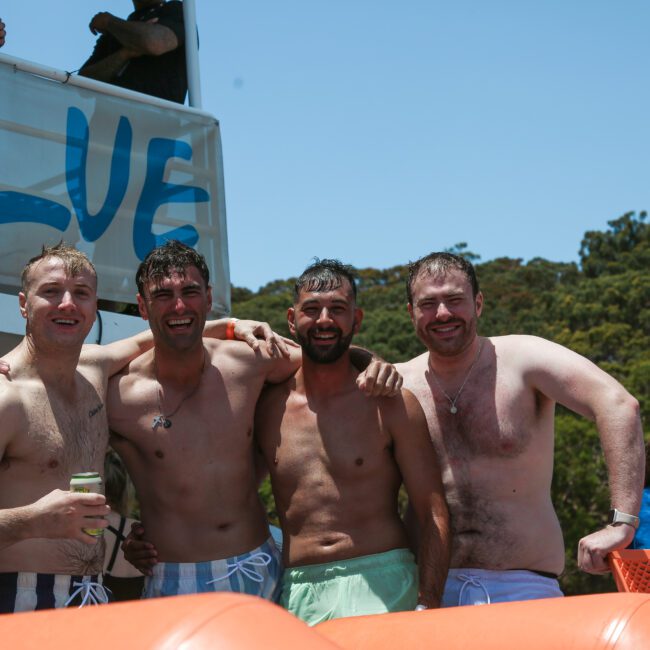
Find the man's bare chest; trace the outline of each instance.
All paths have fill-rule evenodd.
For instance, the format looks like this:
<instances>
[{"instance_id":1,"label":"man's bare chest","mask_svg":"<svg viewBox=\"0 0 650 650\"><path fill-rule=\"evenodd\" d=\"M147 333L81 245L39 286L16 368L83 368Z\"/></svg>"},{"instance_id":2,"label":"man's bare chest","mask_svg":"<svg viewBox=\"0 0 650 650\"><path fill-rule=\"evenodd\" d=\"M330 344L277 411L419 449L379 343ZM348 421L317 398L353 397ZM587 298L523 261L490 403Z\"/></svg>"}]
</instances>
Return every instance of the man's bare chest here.
<instances>
[{"instance_id":1,"label":"man's bare chest","mask_svg":"<svg viewBox=\"0 0 650 650\"><path fill-rule=\"evenodd\" d=\"M455 403L456 408L452 410L449 398L429 383L422 381L409 387L417 397L424 410L432 440L442 458L461 460L477 457L515 458L525 453L540 428L542 414L534 391L515 381L483 381L467 387Z\"/></svg>"},{"instance_id":2,"label":"man's bare chest","mask_svg":"<svg viewBox=\"0 0 650 650\"><path fill-rule=\"evenodd\" d=\"M333 476L345 478L375 471L387 464L393 465L392 440L382 426L375 408L362 407L357 409L341 412L336 409L314 412L304 405L289 407L282 422L280 444L273 449L275 465L282 471L305 473L320 469Z\"/></svg>"},{"instance_id":3,"label":"man's bare chest","mask_svg":"<svg viewBox=\"0 0 650 650\"><path fill-rule=\"evenodd\" d=\"M149 456L154 455L159 459L208 457L229 452L233 446L243 449L252 445L252 429L254 409L261 387L230 380L220 377L205 381L195 390L166 390L158 382L150 380L138 383L135 391L126 386L120 393L112 393L109 405L109 417L111 429L118 437Z\"/></svg>"},{"instance_id":4,"label":"man's bare chest","mask_svg":"<svg viewBox=\"0 0 650 650\"><path fill-rule=\"evenodd\" d=\"M89 383L82 389L74 400L61 399L51 391L35 392L29 399L29 406L26 410L27 418L27 429L20 435L16 436L7 451L7 458L22 461L35 468L39 468L44 473L53 471L68 474L81 471L96 470L101 468L108 441L108 427L103 395Z\"/></svg>"}]
</instances>

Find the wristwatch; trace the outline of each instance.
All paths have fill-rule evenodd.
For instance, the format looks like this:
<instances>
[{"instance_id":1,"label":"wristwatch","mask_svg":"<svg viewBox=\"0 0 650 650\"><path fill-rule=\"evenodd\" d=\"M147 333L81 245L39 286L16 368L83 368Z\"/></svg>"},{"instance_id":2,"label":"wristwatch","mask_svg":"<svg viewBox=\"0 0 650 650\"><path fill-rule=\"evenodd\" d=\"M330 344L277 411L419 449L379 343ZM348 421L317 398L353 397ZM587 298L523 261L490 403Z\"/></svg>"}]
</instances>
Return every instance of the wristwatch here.
<instances>
[{"instance_id":1,"label":"wristwatch","mask_svg":"<svg viewBox=\"0 0 650 650\"><path fill-rule=\"evenodd\" d=\"M639 517L629 514L620 511L613 507L609 512L609 517L608 524L615 525L623 523L631 525L635 529L637 529L639 525Z\"/></svg>"}]
</instances>

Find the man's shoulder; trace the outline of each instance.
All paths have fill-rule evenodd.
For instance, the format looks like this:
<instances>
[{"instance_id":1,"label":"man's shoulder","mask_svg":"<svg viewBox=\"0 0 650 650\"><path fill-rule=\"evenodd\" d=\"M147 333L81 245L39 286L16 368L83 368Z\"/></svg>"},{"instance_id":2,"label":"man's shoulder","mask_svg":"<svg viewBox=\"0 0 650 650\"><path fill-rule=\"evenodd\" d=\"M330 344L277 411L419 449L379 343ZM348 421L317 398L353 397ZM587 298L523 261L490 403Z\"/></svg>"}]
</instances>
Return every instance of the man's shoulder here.
<instances>
[{"instance_id":1,"label":"man's shoulder","mask_svg":"<svg viewBox=\"0 0 650 650\"><path fill-rule=\"evenodd\" d=\"M395 366L397 370L403 377L405 381L411 380L418 376L422 375L426 369L428 364L428 359L429 353L427 351L407 361L396 363Z\"/></svg>"},{"instance_id":2,"label":"man's shoulder","mask_svg":"<svg viewBox=\"0 0 650 650\"><path fill-rule=\"evenodd\" d=\"M413 410L420 411L421 407L417 398L413 392L407 388L402 388L399 393L393 396L376 397L379 408L383 414L398 417L409 416Z\"/></svg>"},{"instance_id":3,"label":"man's shoulder","mask_svg":"<svg viewBox=\"0 0 650 650\"><path fill-rule=\"evenodd\" d=\"M87 377L99 377L103 379L108 379L111 372L110 368L112 358L108 350L111 346L92 344L84 344L81 351L77 368L83 374Z\"/></svg>"},{"instance_id":4,"label":"man's shoulder","mask_svg":"<svg viewBox=\"0 0 650 650\"><path fill-rule=\"evenodd\" d=\"M494 350L498 353L506 353L508 354L520 352L525 352L529 354L539 351L543 351L553 346L562 347L546 339L533 335L517 334L487 337L486 342L493 346Z\"/></svg>"},{"instance_id":5,"label":"man's shoulder","mask_svg":"<svg viewBox=\"0 0 650 650\"><path fill-rule=\"evenodd\" d=\"M118 385L124 386L130 383L143 379L149 378L153 376L151 360L152 358L152 351L147 351L132 360L109 378L109 388Z\"/></svg>"},{"instance_id":6,"label":"man's shoulder","mask_svg":"<svg viewBox=\"0 0 650 650\"><path fill-rule=\"evenodd\" d=\"M27 393L31 386L43 386L42 382L38 376L32 371L32 367L28 355L24 354L23 342L1 358L10 366L8 374L0 374L0 393L9 396L19 396L23 393Z\"/></svg>"},{"instance_id":7,"label":"man's shoulder","mask_svg":"<svg viewBox=\"0 0 650 650\"><path fill-rule=\"evenodd\" d=\"M20 367L13 366L9 376L0 375L0 414L4 418L10 413L16 413L25 409L28 405L30 397L34 397L40 387L42 393L44 384L36 378L22 374Z\"/></svg>"}]
</instances>

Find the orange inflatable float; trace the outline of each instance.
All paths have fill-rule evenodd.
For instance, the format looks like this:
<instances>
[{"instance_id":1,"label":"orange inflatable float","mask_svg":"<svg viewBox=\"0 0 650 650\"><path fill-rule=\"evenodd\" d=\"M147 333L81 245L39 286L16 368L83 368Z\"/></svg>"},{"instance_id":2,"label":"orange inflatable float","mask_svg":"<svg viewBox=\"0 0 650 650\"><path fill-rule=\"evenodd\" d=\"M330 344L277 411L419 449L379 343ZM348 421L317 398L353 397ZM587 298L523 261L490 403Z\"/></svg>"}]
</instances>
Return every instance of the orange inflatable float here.
<instances>
[{"instance_id":1,"label":"orange inflatable float","mask_svg":"<svg viewBox=\"0 0 650 650\"><path fill-rule=\"evenodd\" d=\"M118 647L142 650L257 650L261 649L304 650L374 650L431 648L437 650L505 650L525 648L529 650L643 650L650 647L650 594L605 594L427 611L368 616L334 620L310 628L280 608L260 599L243 595L211 593L83 608L0 615L0 647L7 650L89 648L93 650L114 650Z\"/></svg>"}]
</instances>

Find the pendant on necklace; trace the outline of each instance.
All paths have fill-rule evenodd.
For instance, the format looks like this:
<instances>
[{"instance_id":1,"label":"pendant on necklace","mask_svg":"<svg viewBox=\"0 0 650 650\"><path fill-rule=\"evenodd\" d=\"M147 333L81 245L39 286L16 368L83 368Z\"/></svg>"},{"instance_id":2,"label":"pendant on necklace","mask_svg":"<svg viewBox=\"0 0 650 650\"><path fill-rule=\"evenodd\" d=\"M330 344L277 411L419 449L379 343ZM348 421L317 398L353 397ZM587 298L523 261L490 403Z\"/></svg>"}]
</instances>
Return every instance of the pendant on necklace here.
<instances>
[{"instance_id":1,"label":"pendant on necklace","mask_svg":"<svg viewBox=\"0 0 650 650\"><path fill-rule=\"evenodd\" d=\"M455 404L452 404L450 408L450 413L452 414L456 414L458 410Z\"/></svg>"},{"instance_id":2,"label":"pendant on necklace","mask_svg":"<svg viewBox=\"0 0 650 650\"><path fill-rule=\"evenodd\" d=\"M152 420L152 428L154 431L160 426L166 429L170 428L172 425L172 421L168 418L162 414L155 416Z\"/></svg>"}]
</instances>

